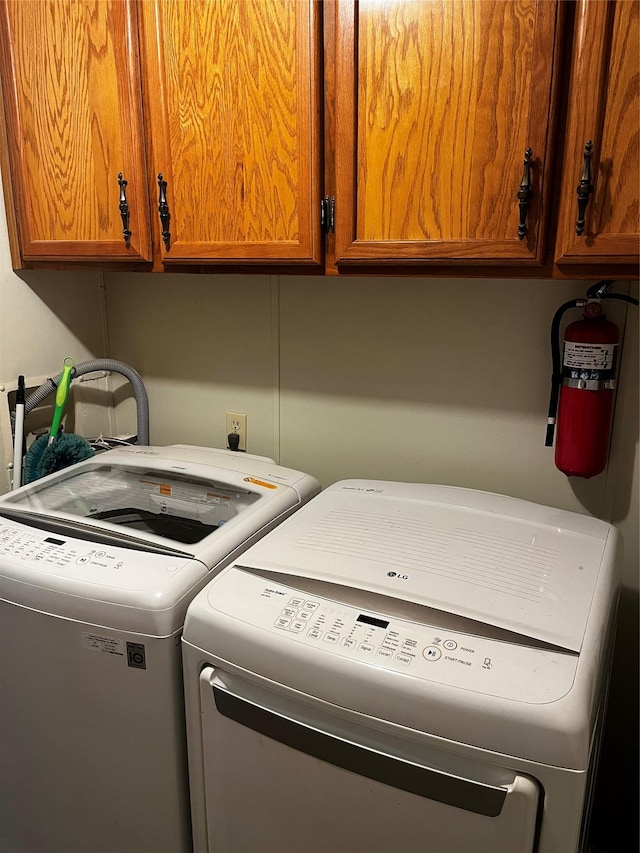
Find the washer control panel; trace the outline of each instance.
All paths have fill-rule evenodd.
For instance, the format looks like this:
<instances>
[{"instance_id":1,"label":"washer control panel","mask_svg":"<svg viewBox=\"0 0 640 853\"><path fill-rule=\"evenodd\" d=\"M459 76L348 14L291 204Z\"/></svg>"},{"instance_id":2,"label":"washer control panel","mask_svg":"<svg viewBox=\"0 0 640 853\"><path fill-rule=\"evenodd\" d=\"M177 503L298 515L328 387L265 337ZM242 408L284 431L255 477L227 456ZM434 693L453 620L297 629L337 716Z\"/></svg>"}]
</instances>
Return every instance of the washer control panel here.
<instances>
[{"instance_id":1,"label":"washer control panel","mask_svg":"<svg viewBox=\"0 0 640 853\"><path fill-rule=\"evenodd\" d=\"M121 588L140 589L157 585L159 577L169 577L191 562L191 558L152 553L110 545L103 545L65 535L54 534L16 522L0 518L0 574L21 580L43 583L46 575Z\"/></svg>"},{"instance_id":2,"label":"washer control panel","mask_svg":"<svg viewBox=\"0 0 640 853\"><path fill-rule=\"evenodd\" d=\"M298 643L303 645L311 662L314 654L333 654L350 659L356 664L374 665L419 678L507 698L530 702L551 702L566 694L571 687L579 658L575 654L468 634L429 624L406 620L301 592L295 588L273 583L238 567L232 567L215 579L208 587L208 606L277 636L278 644Z\"/></svg>"}]
</instances>

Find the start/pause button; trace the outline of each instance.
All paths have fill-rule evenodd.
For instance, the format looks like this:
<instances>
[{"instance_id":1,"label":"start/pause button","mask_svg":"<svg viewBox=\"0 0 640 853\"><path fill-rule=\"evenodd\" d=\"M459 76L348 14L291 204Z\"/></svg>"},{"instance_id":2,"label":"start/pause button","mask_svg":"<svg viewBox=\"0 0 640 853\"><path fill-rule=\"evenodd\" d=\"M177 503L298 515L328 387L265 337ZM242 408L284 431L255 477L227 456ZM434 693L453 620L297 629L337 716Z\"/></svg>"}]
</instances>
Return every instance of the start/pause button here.
<instances>
[{"instance_id":1,"label":"start/pause button","mask_svg":"<svg viewBox=\"0 0 640 853\"><path fill-rule=\"evenodd\" d=\"M439 659L442 654L440 649L434 646L428 646L424 648L422 653L424 658L429 661L435 661Z\"/></svg>"}]
</instances>

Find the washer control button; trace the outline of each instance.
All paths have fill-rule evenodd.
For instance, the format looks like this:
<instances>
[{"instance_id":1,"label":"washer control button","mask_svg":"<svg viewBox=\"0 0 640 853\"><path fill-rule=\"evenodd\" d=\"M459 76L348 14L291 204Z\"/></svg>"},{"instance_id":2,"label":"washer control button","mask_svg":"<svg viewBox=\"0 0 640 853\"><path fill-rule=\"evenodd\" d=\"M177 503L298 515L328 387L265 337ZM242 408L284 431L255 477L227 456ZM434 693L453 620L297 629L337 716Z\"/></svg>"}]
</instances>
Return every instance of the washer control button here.
<instances>
[{"instance_id":1,"label":"washer control button","mask_svg":"<svg viewBox=\"0 0 640 853\"><path fill-rule=\"evenodd\" d=\"M441 658L442 654L441 650L434 646L428 646L423 649L422 653L424 658L429 661L435 661Z\"/></svg>"},{"instance_id":2,"label":"washer control button","mask_svg":"<svg viewBox=\"0 0 640 853\"><path fill-rule=\"evenodd\" d=\"M457 644L454 640L448 639L444 641L443 646L446 649L450 651L454 650L457 648Z\"/></svg>"}]
</instances>

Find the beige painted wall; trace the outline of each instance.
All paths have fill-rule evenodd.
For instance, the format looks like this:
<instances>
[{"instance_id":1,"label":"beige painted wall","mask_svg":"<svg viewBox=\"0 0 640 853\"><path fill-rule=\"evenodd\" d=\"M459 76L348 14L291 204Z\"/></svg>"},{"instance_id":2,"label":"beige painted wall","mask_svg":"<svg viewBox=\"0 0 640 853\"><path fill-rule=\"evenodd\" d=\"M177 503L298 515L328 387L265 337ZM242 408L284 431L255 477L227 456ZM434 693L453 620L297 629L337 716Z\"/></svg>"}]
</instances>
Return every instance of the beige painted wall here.
<instances>
[{"instance_id":1,"label":"beige painted wall","mask_svg":"<svg viewBox=\"0 0 640 853\"><path fill-rule=\"evenodd\" d=\"M604 761L609 789L620 791L619 776L633 777L633 737L638 737L628 673L637 671L638 535L638 311L612 304L610 314L627 330L611 459L606 473L589 481L570 481L555 469L551 451L543 447L550 374L549 325L557 305L584 292L584 282L431 279L165 275L72 273L14 273L10 268L4 216L0 219L0 383L14 382L18 373L51 375L70 351L80 360L107 355L129 363L141 373L149 393L152 443L182 442L223 447L225 410L248 413L248 449L317 475L324 486L350 476L447 483L500 492L614 520L625 541L624 586L608 745ZM117 408L113 425L117 431L128 432L134 421L131 406ZM5 458L0 490L7 489Z\"/></svg>"},{"instance_id":2,"label":"beige painted wall","mask_svg":"<svg viewBox=\"0 0 640 853\"><path fill-rule=\"evenodd\" d=\"M627 330L612 454L607 472L590 480L569 480L554 467L552 450L543 447L550 378L549 326L555 310L565 300L585 293L585 282L435 279L156 275L131 273L105 275L111 354L133 365L144 377L151 402L151 441L163 444L179 441L223 446L226 409L248 413L248 450L315 474L324 486L348 476L447 483L500 492L624 523L636 515L638 483L638 314L619 303L607 303L608 314ZM628 555L635 555L627 581L637 589L637 524L628 531Z\"/></svg>"}]
</instances>

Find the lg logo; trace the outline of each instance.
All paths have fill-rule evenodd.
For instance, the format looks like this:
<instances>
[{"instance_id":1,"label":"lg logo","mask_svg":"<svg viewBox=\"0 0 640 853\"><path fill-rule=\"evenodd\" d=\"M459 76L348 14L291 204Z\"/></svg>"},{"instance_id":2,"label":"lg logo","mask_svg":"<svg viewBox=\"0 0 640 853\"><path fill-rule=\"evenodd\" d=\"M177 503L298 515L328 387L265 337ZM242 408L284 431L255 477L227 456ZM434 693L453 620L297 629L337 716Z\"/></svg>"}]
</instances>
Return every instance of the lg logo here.
<instances>
[{"instance_id":1,"label":"lg logo","mask_svg":"<svg viewBox=\"0 0 640 853\"><path fill-rule=\"evenodd\" d=\"M396 578L400 580L408 580L409 578L410 577L406 574L400 574L394 571L390 571L386 573L388 577Z\"/></svg>"}]
</instances>

